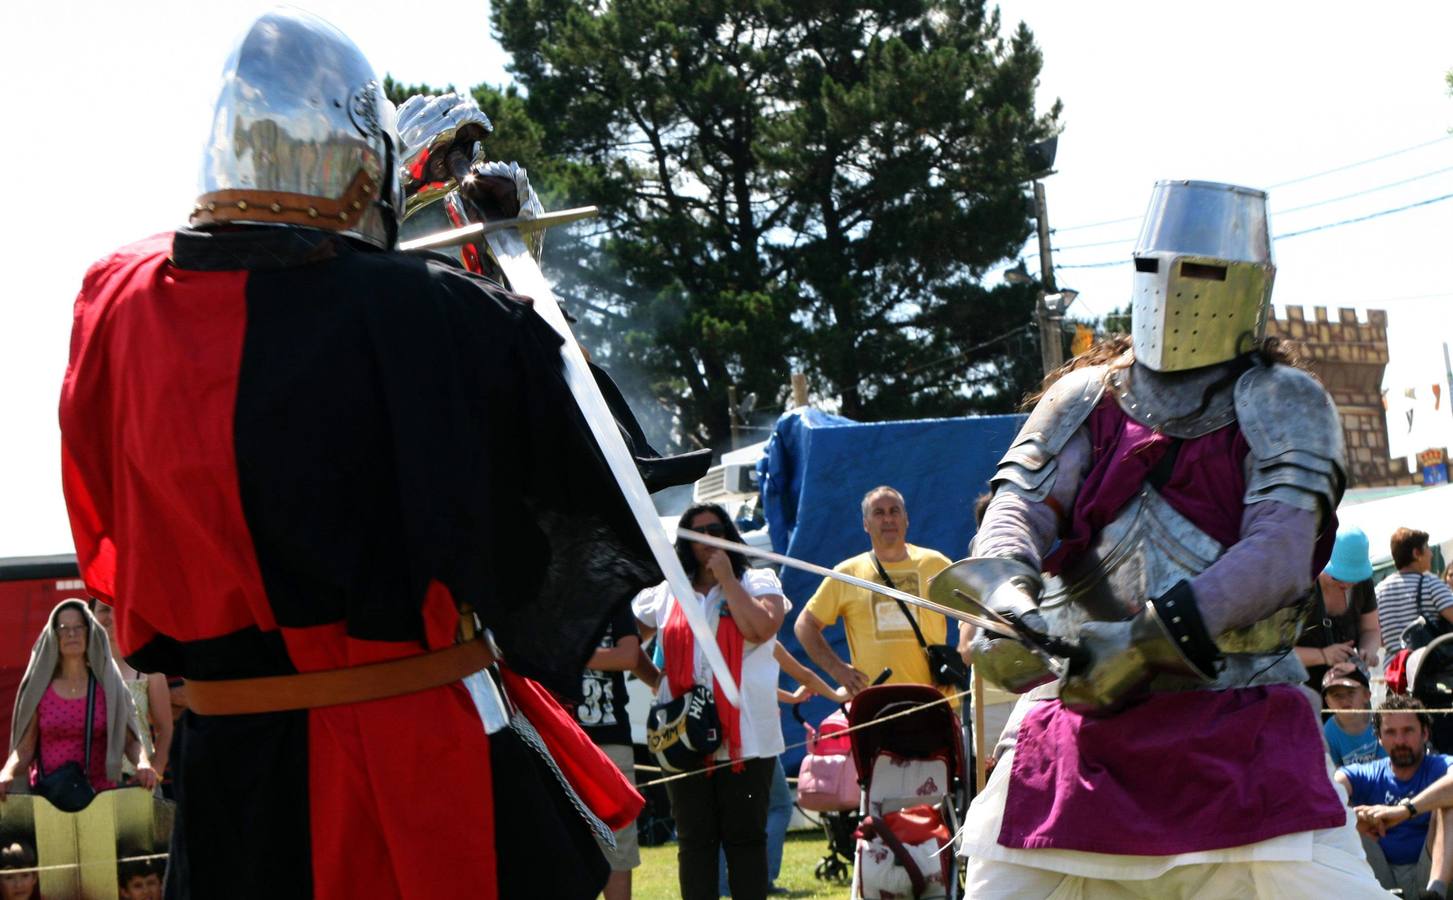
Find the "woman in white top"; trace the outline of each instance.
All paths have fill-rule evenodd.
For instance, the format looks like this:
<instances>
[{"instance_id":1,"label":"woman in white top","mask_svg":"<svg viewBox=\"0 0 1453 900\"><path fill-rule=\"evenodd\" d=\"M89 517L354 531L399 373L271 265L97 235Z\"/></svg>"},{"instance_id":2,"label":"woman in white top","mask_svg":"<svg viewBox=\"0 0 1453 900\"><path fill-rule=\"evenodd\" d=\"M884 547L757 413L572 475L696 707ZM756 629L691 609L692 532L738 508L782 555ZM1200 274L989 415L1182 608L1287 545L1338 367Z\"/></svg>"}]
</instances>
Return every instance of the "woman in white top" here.
<instances>
[{"instance_id":1,"label":"woman in white top","mask_svg":"<svg viewBox=\"0 0 1453 900\"><path fill-rule=\"evenodd\" d=\"M744 557L682 539L677 542L677 554L696 591L692 599L715 627L717 641L741 689L741 709L730 707L713 687L725 739L715 755L716 768L672 781L666 785L677 827L679 887L683 900L716 900L719 851L725 852L732 896L738 900L761 900L767 891L766 822L772 774L777 756L784 750L776 699L779 667L774 655L777 632L789 607L775 573L767 569L748 569ZM660 629L664 662L657 692L660 702L674 698L696 685L713 685L710 669L664 583L639 594L632 603L644 640ZM681 517L682 527L739 542L737 529L720 505L691 506Z\"/></svg>"}]
</instances>

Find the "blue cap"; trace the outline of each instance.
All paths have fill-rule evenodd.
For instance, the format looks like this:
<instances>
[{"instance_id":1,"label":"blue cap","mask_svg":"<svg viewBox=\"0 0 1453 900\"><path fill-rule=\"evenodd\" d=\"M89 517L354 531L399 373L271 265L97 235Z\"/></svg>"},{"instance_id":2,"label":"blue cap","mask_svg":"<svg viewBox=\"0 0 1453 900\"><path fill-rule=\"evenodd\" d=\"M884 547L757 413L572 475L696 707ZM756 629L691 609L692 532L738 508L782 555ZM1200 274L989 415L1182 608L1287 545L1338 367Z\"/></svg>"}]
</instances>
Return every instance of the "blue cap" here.
<instances>
[{"instance_id":1,"label":"blue cap","mask_svg":"<svg viewBox=\"0 0 1453 900\"><path fill-rule=\"evenodd\" d=\"M1324 571L1335 580L1350 583L1356 583L1372 578L1373 570L1369 555L1369 542L1365 533L1359 526L1343 524L1338 530L1330 560Z\"/></svg>"}]
</instances>

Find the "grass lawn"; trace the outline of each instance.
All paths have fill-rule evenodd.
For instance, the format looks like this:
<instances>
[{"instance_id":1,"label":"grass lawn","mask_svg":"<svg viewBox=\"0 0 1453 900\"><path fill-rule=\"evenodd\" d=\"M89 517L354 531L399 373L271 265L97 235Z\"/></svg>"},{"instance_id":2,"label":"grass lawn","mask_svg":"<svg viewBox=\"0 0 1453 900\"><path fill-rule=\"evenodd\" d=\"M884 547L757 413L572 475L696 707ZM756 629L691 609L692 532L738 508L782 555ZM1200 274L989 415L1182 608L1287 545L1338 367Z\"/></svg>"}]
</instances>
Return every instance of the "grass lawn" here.
<instances>
[{"instance_id":1,"label":"grass lawn","mask_svg":"<svg viewBox=\"0 0 1453 900\"><path fill-rule=\"evenodd\" d=\"M813 872L827 849L826 836L819 830L790 831L785 844L782 868L777 884L789 890L788 894L775 896L798 898L845 898L849 896L848 886L817 880ZM679 896L676 862L676 844L672 842L657 847L641 847L642 865L634 870L632 896L638 900L676 900Z\"/></svg>"}]
</instances>

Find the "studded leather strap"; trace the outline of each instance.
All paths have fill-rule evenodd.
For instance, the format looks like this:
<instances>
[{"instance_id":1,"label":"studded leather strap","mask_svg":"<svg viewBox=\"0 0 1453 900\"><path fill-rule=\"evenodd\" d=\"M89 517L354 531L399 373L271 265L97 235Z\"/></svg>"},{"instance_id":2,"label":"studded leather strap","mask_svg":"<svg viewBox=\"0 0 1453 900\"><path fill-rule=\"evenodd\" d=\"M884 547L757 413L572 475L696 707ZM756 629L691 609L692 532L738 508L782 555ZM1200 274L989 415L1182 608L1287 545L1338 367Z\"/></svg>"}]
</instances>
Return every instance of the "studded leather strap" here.
<instances>
[{"instance_id":1,"label":"studded leather strap","mask_svg":"<svg viewBox=\"0 0 1453 900\"><path fill-rule=\"evenodd\" d=\"M235 223L285 224L343 231L355 226L375 196L377 185L368 173L360 168L340 199L332 199L286 192L243 189L233 189L210 192L199 197L189 220L193 227Z\"/></svg>"}]
</instances>

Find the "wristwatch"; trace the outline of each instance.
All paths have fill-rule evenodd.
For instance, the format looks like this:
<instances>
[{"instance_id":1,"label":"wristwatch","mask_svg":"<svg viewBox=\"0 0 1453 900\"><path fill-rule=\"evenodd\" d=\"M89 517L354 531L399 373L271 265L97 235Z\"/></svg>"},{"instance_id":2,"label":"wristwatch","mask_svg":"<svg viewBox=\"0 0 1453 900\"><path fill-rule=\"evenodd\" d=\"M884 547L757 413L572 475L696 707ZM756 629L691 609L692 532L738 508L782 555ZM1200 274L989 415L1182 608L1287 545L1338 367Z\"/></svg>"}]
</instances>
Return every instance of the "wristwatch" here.
<instances>
[{"instance_id":1,"label":"wristwatch","mask_svg":"<svg viewBox=\"0 0 1453 900\"><path fill-rule=\"evenodd\" d=\"M1410 819L1419 815L1419 811L1416 807L1411 798L1405 798L1399 802L1408 812Z\"/></svg>"}]
</instances>

